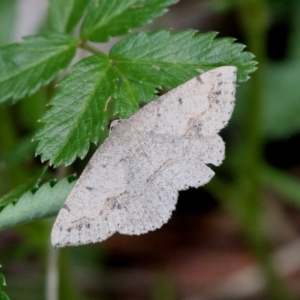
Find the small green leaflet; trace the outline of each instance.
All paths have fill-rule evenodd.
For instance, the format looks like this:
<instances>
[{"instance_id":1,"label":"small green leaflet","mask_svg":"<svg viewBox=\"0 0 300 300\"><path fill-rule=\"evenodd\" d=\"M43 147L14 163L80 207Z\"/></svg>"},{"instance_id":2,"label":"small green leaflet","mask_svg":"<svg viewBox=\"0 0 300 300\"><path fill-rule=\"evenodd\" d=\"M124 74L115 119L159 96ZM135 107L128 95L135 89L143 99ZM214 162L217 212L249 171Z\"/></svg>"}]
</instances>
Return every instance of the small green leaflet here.
<instances>
[{"instance_id":1,"label":"small green leaflet","mask_svg":"<svg viewBox=\"0 0 300 300\"><path fill-rule=\"evenodd\" d=\"M115 93L117 76L115 71L111 66L108 57L101 55L95 55L85 59L74 65L71 72L60 84L60 90L50 103L53 107L46 114L42 120L48 124L38 132L35 138L40 140L37 149L37 154L42 154L42 161L49 160L52 164L57 165L62 163L69 164L75 160L77 156L83 158L88 151L90 142L98 143L99 133L108 125L107 107Z\"/></svg>"},{"instance_id":2,"label":"small green leaflet","mask_svg":"<svg viewBox=\"0 0 300 300\"><path fill-rule=\"evenodd\" d=\"M49 16L49 20L50 26L54 32L65 33L71 32L83 16L85 12L87 6L90 0L63 0L65 1L57 0L50 0Z\"/></svg>"},{"instance_id":3,"label":"small green leaflet","mask_svg":"<svg viewBox=\"0 0 300 300\"><path fill-rule=\"evenodd\" d=\"M122 76L122 82L118 91L117 96L117 100L114 107L114 115L118 116L123 119L127 119L134 113L142 106L148 103L157 98L156 91L153 86L146 83L142 84L138 82Z\"/></svg>"},{"instance_id":4,"label":"small green leaflet","mask_svg":"<svg viewBox=\"0 0 300 300\"><path fill-rule=\"evenodd\" d=\"M210 32L202 34L198 34L193 30L186 30L173 34L168 30L160 30L154 33L140 32L130 36L122 40L112 47L109 56L115 61L115 65L125 77L127 77L138 82L142 82L159 87L163 86L168 89L171 89L199 74L199 71L204 72L220 66L231 65L238 67L238 81L241 82L248 80L249 74L255 70L256 62L252 60L254 55L248 52L243 52L244 45L237 43L233 43L235 39L229 38L216 38L217 32Z\"/></svg>"},{"instance_id":5,"label":"small green leaflet","mask_svg":"<svg viewBox=\"0 0 300 300\"><path fill-rule=\"evenodd\" d=\"M59 210L63 204L75 183L74 176L66 178L56 183L54 181L43 184L40 188L33 193L31 190L25 193L19 198L15 204L11 203L7 205L0 209L0 229L11 227L18 224L35 220L55 215Z\"/></svg>"},{"instance_id":6,"label":"small green leaflet","mask_svg":"<svg viewBox=\"0 0 300 300\"><path fill-rule=\"evenodd\" d=\"M51 102L52 107L47 113L42 121L46 123L36 136L39 141L36 154L41 154L43 161L48 160L55 166L62 164L70 164L78 157L83 158L88 151L90 142L97 143L99 138L100 131L107 127L108 121L108 103L113 99L115 104L113 113L119 118L127 118L135 112L141 104L147 103L157 97L155 93L157 88L172 89L202 72L221 66L230 65L238 67L238 78L240 82L247 80L250 73L256 69L252 53L243 52L244 46L233 42L230 38L215 39L216 33L209 33L197 35L195 31L189 30L175 33L165 30L161 30L154 33L141 32L128 37L118 43L112 48L108 57L101 54L95 55L83 60L74 66L70 74L66 76L60 85L60 90Z\"/></svg>"},{"instance_id":7,"label":"small green leaflet","mask_svg":"<svg viewBox=\"0 0 300 300\"><path fill-rule=\"evenodd\" d=\"M77 44L77 40L72 37L60 34L49 34L51 35L25 37L23 43L18 43L7 46L0 49L0 103L10 99L17 100L22 98L27 95L33 94L38 88L50 82L60 70L66 68L72 59L75 53Z\"/></svg>"},{"instance_id":8,"label":"small green leaflet","mask_svg":"<svg viewBox=\"0 0 300 300\"><path fill-rule=\"evenodd\" d=\"M148 23L154 18L164 14L167 10L166 7L179 1L177 0L100 0L92 0L82 26L81 31L81 36L83 40L88 39L95 42L105 42L111 37L126 34L132 28L139 27Z\"/></svg>"}]
</instances>

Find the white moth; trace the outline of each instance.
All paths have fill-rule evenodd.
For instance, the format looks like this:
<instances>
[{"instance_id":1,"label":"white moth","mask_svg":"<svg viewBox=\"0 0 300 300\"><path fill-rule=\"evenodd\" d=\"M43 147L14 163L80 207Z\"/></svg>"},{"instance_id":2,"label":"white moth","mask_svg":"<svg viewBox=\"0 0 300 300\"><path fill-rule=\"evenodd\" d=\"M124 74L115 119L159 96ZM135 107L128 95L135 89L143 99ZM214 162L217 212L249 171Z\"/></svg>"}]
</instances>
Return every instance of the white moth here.
<instances>
[{"instance_id":1,"label":"white moth","mask_svg":"<svg viewBox=\"0 0 300 300\"><path fill-rule=\"evenodd\" d=\"M53 227L51 236L52 244L56 247L93 243L105 240L115 232L132 235L138 235L159 228L168 221L177 202L178 191L201 186L205 184L213 177L214 173L206 164L220 165L224 158L225 145L218 133L226 125L232 114L235 99L236 67L226 66L214 69L192 79L165 94L154 101L146 105L128 119L117 123L113 128L109 136L98 149L86 167L59 213Z\"/></svg>"}]
</instances>

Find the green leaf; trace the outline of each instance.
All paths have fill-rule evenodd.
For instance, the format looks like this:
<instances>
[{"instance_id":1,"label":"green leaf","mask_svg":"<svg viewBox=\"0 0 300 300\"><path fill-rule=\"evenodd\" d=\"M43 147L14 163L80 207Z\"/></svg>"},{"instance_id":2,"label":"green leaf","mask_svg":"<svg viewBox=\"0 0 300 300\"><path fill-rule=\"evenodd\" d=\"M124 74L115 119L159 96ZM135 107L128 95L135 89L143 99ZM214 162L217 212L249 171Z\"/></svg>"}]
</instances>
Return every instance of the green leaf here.
<instances>
[{"instance_id":1,"label":"green leaf","mask_svg":"<svg viewBox=\"0 0 300 300\"><path fill-rule=\"evenodd\" d=\"M118 36L125 34L132 28L139 27L148 23L153 19L163 14L167 11L166 7L177 2L179 0L126 0L128 1L120 0L92 0L82 26L81 31L81 38L97 42L103 42L108 41L109 37Z\"/></svg>"},{"instance_id":2,"label":"green leaf","mask_svg":"<svg viewBox=\"0 0 300 300\"><path fill-rule=\"evenodd\" d=\"M143 104L147 103L157 98L156 89L163 87L167 89L172 89L202 72L217 67L227 65L233 65L238 67L238 77L240 81L246 80L255 69L255 63L252 59L253 55L247 52L242 52L244 46L240 44L233 44L233 39L215 39L216 33L197 35L195 31L190 30L172 34L168 31L164 30L150 34L143 32L131 36L116 44L112 49L108 57L101 54L92 56L76 64L69 75L62 81L60 90L51 102L52 107L43 119L46 124L38 133L35 138L39 140L36 154L42 154L42 161L49 160L51 165L71 164L78 157L83 158L88 151L90 142L98 143L100 131L107 128L108 118L108 102L112 99L115 104L114 114L121 118L128 118Z\"/></svg>"},{"instance_id":3,"label":"green leaf","mask_svg":"<svg viewBox=\"0 0 300 300\"><path fill-rule=\"evenodd\" d=\"M53 181L43 184L39 189L34 191L34 194L32 191L28 191L19 198L15 204L10 203L0 210L0 229L11 227L22 223L31 221L55 215L59 210L63 204L75 183L73 175L72 177L66 178L56 183Z\"/></svg>"},{"instance_id":4,"label":"green leaf","mask_svg":"<svg viewBox=\"0 0 300 300\"><path fill-rule=\"evenodd\" d=\"M161 30L153 33L140 32L124 39L116 44L111 50L109 55L122 78L125 90L130 92L124 93L121 88L117 97L115 113L121 118L126 118L137 110L139 101L147 102L153 99L154 89L162 87L168 90L172 89L202 72L221 66L232 65L238 67L238 82L246 81L249 77L249 73L253 72L256 68L256 62L252 60L254 56L248 52L242 52L245 46L237 43L233 43L234 40L230 38L215 39L216 33L212 32L196 35L196 31L190 30L183 31L173 34L167 30Z\"/></svg>"},{"instance_id":5,"label":"green leaf","mask_svg":"<svg viewBox=\"0 0 300 300\"><path fill-rule=\"evenodd\" d=\"M23 43L12 44L0 49L0 103L10 99L17 100L29 94L33 94L39 87L50 82L59 71L67 67L74 55L76 50L77 41L73 38L69 36L60 34L52 34L50 35L25 37Z\"/></svg>"},{"instance_id":6,"label":"green leaf","mask_svg":"<svg viewBox=\"0 0 300 300\"><path fill-rule=\"evenodd\" d=\"M42 154L42 161L50 160L50 163L56 166L62 163L69 164L73 162L78 155L82 159L88 151L90 142L97 143L99 139L99 132L108 126L107 108L108 104L114 95L117 77L116 73L111 67L109 59L106 56L99 54L87 58L74 65L70 73L60 84L60 90L50 103L53 107L48 111L42 121L46 123L45 127L38 132L35 138L40 141L37 148L37 154Z\"/></svg>"},{"instance_id":7,"label":"green leaf","mask_svg":"<svg viewBox=\"0 0 300 300\"><path fill-rule=\"evenodd\" d=\"M124 39L113 46L110 52L110 58L114 60L117 68L121 71L123 75L132 79L138 82L145 82L157 86L163 86L168 89L172 89L179 84L202 72L221 66L230 65L235 65L238 69L238 81L241 82L248 80L249 74L255 70L256 62L252 60L254 55L248 52L243 52L244 45L237 43L233 43L235 39L229 38L223 38L215 39L217 33L211 32L197 35L195 30L187 30L172 34L169 30L161 30L153 33L140 32Z\"/></svg>"},{"instance_id":8,"label":"green leaf","mask_svg":"<svg viewBox=\"0 0 300 300\"><path fill-rule=\"evenodd\" d=\"M63 0L65 1L57 0L50 0L49 18L50 26L53 31L61 33L67 33L71 32L83 16L85 12L86 8L89 3L89 0Z\"/></svg>"},{"instance_id":9,"label":"green leaf","mask_svg":"<svg viewBox=\"0 0 300 300\"><path fill-rule=\"evenodd\" d=\"M123 78L123 81L117 94L117 100L114 107L114 114L120 118L124 119L128 118L139 109L139 107L150 102L158 97L156 94L156 90L151 86L146 84L140 84L127 78Z\"/></svg>"}]
</instances>

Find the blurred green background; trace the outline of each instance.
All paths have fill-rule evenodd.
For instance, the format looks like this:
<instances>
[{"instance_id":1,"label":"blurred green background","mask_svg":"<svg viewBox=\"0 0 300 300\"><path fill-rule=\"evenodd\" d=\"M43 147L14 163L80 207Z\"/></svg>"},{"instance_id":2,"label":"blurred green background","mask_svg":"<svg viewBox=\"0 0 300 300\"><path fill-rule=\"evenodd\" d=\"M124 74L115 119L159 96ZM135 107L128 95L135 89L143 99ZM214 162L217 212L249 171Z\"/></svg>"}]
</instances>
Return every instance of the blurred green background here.
<instances>
[{"instance_id":1,"label":"blurred green background","mask_svg":"<svg viewBox=\"0 0 300 300\"><path fill-rule=\"evenodd\" d=\"M226 160L211 183L200 189L193 189L180 193L177 208L170 222L157 231L141 236L122 236L117 234L102 243L54 251L50 245L49 238L53 220L43 220L0 232L0 260L7 283L6 293L13 299L37 300L42 299L55 300L55 288L51 285L59 273L59 300L93 299L151 299L155 300L188 299L210 300L259 299L300 299L300 167L300 0L183 0L170 8L169 12L150 25L150 29L170 27L176 30L194 28L200 32L217 31L221 37L229 36L248 46L246 50L255 54L258 62L258 69L249 81L238 87L236 106L230 125L221 134L226 142L227 150ZM12 189L23 184L29 184L39 176L41 165L38 158L34 158L35 144L30 141L40 125L38 121L45 112L47 103L53 94L54 84L41 89L34 95L14 105L0 105L0 196L4 195ZM47 0L0 0L0 46L21 40L21 36L47 31ZM67 173L79 172L85 166L86 160L67 169ZM43 178L60 177L60 169L47 171Z\"/></svg>"}]
</instances>

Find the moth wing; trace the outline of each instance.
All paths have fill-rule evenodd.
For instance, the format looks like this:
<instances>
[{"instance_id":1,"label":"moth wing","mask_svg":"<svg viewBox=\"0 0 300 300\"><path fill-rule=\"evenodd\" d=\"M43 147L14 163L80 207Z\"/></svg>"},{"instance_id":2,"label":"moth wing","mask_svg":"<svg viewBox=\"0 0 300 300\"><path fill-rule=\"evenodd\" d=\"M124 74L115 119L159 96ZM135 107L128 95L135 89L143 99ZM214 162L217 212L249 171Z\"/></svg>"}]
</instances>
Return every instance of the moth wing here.
<instances>
[{"instance_id":1,"label":"moth wing","mask_svg":"<svg viewBox=\"0 0 300 300\"><path fill-rule=\"evenodd\" d=\"M154 168L148 158L139 146L138 148L127 150L125 155L126 161L127 182L128 188L131 192L130 195L125 195L120 199L120 203L124 203L126 210L126 217L123 223L119 226L118 231L123 234L141 234L159 228L168 221L176 205L178 194L177 190L170 186L168 181Z\"/></svg>"},{"instance_id":2,"label":"moth wing","mask_svg":"<svg viewBox=\"0 0 300 300\"><path fill-rule=\"evenodd\" d=\"M234 105L236 67L219 67L192 79L142 108L128 120L115 126L110 137L100 146L79 179L58 215L53 228L51 237L53 246L76 245L102 241L117 231L126 234L140 234L160 227L169 219L177 201L178 191L191 186L197 187L206 183L214 175L213 171L205 164L212 163L219 166L224 157L224 144L222 140L217 134L227 123L231 115Z\"/></svg>"},{"instance_id":3,"label":"moth wing","mask_svg":"<svg viewBox=\"0 0 300 300\"><path fill-rule=\"evenodd\" d=\"M207 136L218 132L225 127L231 116L234 106L236 85L236 67L230 66L226 66L210 70L190 80L165 94L154 101L146 105L129 119L135 124L135 129L142 132L147 132L154 131L159 134L163 134L180 137L189 134L205 135Z\"/></svg>"},{"instance_id":4,"label":"moth wing","mask_svg":"<svg viewBox=\"0 0 300 300\"><path fill-rule=\"evenodd\" d=\"M100 241L104 240L113 234L117 229L118 223L122 222L122 215L114 213L116 205L116 196L121 195L128 192L126 183L124 163L123 157L119 147L119 143L112 138L108 138L97 150L78 180L60 211L53 226L51 237L52 244L56 247L62 247L68 245L77 245Z\"/></svg>"}]
</instances>

